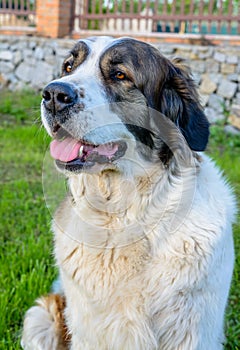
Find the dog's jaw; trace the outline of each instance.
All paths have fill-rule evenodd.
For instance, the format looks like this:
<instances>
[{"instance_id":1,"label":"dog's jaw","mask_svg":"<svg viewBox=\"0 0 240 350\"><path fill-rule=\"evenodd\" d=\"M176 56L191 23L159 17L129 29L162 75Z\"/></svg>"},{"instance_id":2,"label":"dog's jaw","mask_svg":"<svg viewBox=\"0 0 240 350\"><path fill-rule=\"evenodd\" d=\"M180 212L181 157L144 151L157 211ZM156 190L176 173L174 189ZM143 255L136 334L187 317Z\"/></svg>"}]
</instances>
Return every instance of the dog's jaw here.
<instances>
[{"instance_id":1,"label":"dog's jaw","mask_svg":"<svg viewBox=\"0 0 240 350\"><path fill-rule=\"evenodd\" d=\"M117 161L120 158L124 156L127 148L126 142L121 140L107 143L99 145L95 145L81 141L75 140L69 137L68 137L63 140L58 141L56 139L51 142L50 147L51 154L54 159L57 166L60 171L69 172L79 173L83 171L91 172L91 168L96 167L97 163L101 168L101 165L106 167Z\"/></svg>"}]
</instances>

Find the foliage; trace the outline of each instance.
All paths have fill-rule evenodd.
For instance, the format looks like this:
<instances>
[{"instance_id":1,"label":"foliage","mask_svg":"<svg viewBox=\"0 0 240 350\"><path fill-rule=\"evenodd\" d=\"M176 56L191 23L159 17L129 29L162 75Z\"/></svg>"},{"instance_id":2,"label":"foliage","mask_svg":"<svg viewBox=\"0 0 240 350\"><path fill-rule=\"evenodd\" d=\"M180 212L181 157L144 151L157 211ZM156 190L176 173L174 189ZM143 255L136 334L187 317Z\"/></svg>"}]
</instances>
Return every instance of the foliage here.
<instances>
[{"instance_id":1,"label":"foliage","mask_svg":"<svg viewBox=\"0 0 240 350\"><path fill-rule=\"evenodd\" d=\"M41 167L43 154L47 145L47 140L45 132L41 131L34 121L39 115L40 96L35 94L31 91L26 91L22 93L5 93L1 91L0 100L0 159L1 163L0 172L0 199L1 203L0 210L0 262L1 266L0 281L0 349L12 350L20 349L19 338L24 313L29 303L33 303L35 298L41 293L47 293L55 276L51 252L52 239L49 228L50 217L43 198L41 178Z\"/></svg>"},{"instance_id":2,"label":"foliage","mask_svg":"<svg viewBox=\"0 0 240 350\"><path fill-rule=\"evenodd\" d=\"M163 0L157 1L152 0L150 1L124 0L118 1L112 0L106 1L100 0L92 1L94 0L88 1L88 6L87 10L89 14L114 14L116 19L119 16L123 21L130 14L139 14L146 9L146 15L156 14L161 15L161 14L176 15L197 15L201 14L205 15L212 14L217 16L220 15L226 15L230 14L237 15L239 12L239 0L224 0L220 2L216 0L210 2L207 0L177 0L173 1L169 0L167 1ZM190 29L191 32L199 32L204 33L209 31L213 33L220 31L222 34L228 31L227 21L222 21L219 29L217 26L217 20L212 20L211 22L205 21L185 20L185 29L187 33ZM94 19L83 21L82 25L87 28L97 30L102 29L108 18L103 19L97 18L99 19ZM174 31L179 32L179 20L174 21ZM163 31L170 31L169 23L173 24L169 16L169 21L165 21L167 27ZM232 25L231 33L236 35L236 23ZM158 27L158 30L162 31L159 21L155 23ZM200 27L198 27L198 23L200 23Z\"/></svg>"},{"instance_id":3,"label":"foliage","mask_svg":"<svg viewBox=\"0 0 240 350\"><path fill-rule=\"evenodd\" d=\"M212 158L214 158L216 162L223 171L228 181L232 184L237 200L240 198L240 166L239 168L240 160L240 136L235 136L227 134L223 131L223 125L219 124L211 127L211 134L210 143L208 147L208 152ZM226 331L227 341L225 349L230 350L240 350L240 325L239 321L240 309L240 215L238 212L237 220L234 228L235 250L235 268L229 301L229 303L226 314Z\"/></svg>"},{"instance_id":4,"label":"foliage","mask_svg":"<svg viewBox=\"0 0 240 350\"><path fill-rule=\"evenodd\" d=\"M89 13L100 13L101 10L103 14L104 13L117 13L115 12L124 13L140 13L143 9L147 8L151 8L155 12L157 8L159 14L163 13L166 7L167 13L172 13L172 9L174 8L174 14L180 14L184 8L183 14L190 14L191 4L193 4L193 9L194 13L198 13L201 6L204 14L208 14L210 8L217 14L220 8L220 2L217 0L210 2L207 0L195 0L197 1L189 0L184 0L186 1L178 0L172 1L168 0L167 3L165 0L155 1L153 0L149 1L145 0L140 2L137 0L125 0L117 1L113 0L105 1L100 0L94 1L90 0L88 3L88 9ZM238 13L239 0L225 0L222 3L223 14L227 14L232 2L233 13Z\"/></svg>"}]
</instances>

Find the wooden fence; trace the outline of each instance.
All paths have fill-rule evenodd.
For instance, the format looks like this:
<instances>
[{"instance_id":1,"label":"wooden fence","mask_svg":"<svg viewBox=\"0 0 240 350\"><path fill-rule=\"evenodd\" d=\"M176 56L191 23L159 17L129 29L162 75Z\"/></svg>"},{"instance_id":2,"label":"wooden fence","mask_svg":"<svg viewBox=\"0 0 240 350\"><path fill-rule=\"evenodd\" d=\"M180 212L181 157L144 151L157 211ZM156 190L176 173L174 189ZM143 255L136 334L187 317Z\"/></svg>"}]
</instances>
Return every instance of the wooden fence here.
<instances>
[{"instance_id":1,"label":"wooden fence","mask_svg":"<svg viewBox=\"0 0 240 350\"><path fill-rule=\"evenodd\" d=\"M75 0L75 12L74 16L75 22L75 30L101 30L113 32L141 32L145 33L158 32L185 33L208 34L240 34L240 0L165 0L155 1L147 0L143 1L139 0L123 0L119 1L109 0Z\"/></svg>"},{"instance_id":2,"label":"wooden fence","mask_svg":"<svg viewBox=\"0 0 240 350\"><path fill-rule=\"evenodd\" d=\"M198 34L202 35L207 34L221 34L240 35L240 0L161 0L157 1L149 0L61 0L55 1L51 0L0 0L0 29L7 26L35 27L36 22L48 23L53 28L56 24L61 27L61 31L57 30L52 30L57 36L70 35L73 33L89 32L94 31L120 35L126 33L149 35L153 33L173 33ZM43 29L34 28L41 35L45 35ZM46 35L56 36L50 33L52 28L48 29ZM62 24L61 15L64 20L64 29ZM57 20L53 20L56 16L60 16ZM42 22L43 16L47 19ZM41 11L37 10L41 7Z\"/></svg>"},{"instance_id":3,"label":"wooden fence","mask_svg":"<svg viewBox=\"0 0 240 350\"><path fill-rule=\"evenodd\" d=\"M18 27L28 27L35 26L36 19L36 15L35 0L0 0L0 26Z\"/></svg>"}]
</instances>

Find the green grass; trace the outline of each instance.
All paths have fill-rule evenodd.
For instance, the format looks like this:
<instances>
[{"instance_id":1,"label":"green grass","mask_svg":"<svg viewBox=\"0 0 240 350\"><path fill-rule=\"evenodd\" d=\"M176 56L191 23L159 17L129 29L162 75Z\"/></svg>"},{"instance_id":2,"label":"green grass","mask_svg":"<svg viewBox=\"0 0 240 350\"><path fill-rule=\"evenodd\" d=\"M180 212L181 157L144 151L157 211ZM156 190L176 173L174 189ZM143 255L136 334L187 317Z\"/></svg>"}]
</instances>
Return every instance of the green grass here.
<instances>
[{"instance_id":1,"label":"green grass","mask_svg":"<svg viewBox=\"0 0 240 350\"><path fill-rule=\"evenodd\" d=\"M20 349L19 339L23 316L29 304L33 302L40 294L48 292L55 277L54 263L51 255L52 238L50 231L50 215L45 205L42 188L42 159L48 143L46 134L36 123L36 119L39 119L39 109L40 97L31 92L9 94L1 92L0 103L0 159L1 163L0 172L0 218L0 316L0 349Z\"/></svg>"},{"instance_id":2,"label":"green grass","mask_svg":"<svg viewBox=\"0 0 240 350\"><path fill-rule=\"evenodd\" d=\"M52 253L52 236L50 230L51 215L45 205L42 187L42 161L49 142L45 132L40 128L39 117L39 111L40 96L26 91L21 93L1 93L0 102L0 159L1 163L0 172L0 194L1 198L0 215L0 320L0 349L13 350L20 349L19 341L23 316L25 312L38 296L48 292L56 275ZM216 161L223 170L235 190L238 197L240 196L240 137L226 136L221 125L212 127L212 137L207 151ZM234 228L236 259L235 269L226 319L227 350L240 350L240 324L239 320L240 310L240 221L238 216L238 222Z\"/></svg>"},{"instance_id":3,"label":"green grass","mask_svg":"<svg viewBox=\"0 0 240 350\"><path fill-rule=\"evenodd\" d=\"M240 136L236 136L234 137L226 134L223 130L223 125L211 126L211 136L208 148L208 152L223 171L226 177L232 185L238 200L240 197ZM234 226L235 256L235 267L228 306L226 314L226 331L227 341L225 349L230 350L240 350L240 216L238 213L237 222Z\"/></svg>"}]
</instances>

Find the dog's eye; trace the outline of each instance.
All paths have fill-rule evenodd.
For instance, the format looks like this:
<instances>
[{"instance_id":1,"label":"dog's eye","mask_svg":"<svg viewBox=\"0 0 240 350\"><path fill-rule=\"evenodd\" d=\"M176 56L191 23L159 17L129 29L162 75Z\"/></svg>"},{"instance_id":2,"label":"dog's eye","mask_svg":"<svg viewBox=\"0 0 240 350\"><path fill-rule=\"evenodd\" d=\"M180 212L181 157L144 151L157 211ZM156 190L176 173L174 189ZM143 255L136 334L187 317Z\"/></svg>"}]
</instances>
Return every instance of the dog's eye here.
<instances>
[{"instance_id":1,"label":"dog's eye","mask_svg":"<svg viewBox=\"0 0 240 350\"><path fill-rule=\"evenodd\" d=\"M119 71L117 71L114 76L115 78L115 79L119 80L123 80L127 77L126 76L123 72Z\"/></svg>"},{"instance_id":2,"label":"dog's eye","mask_svg":"<svg viewBox=\"0 0 240 350\"><path fill-rule=\"evenodd\" d=\"M70 62L66 62L64 68L67 73L70 73L71 72L73 67L71 63Z\"/></svg>"}]
</instances>

